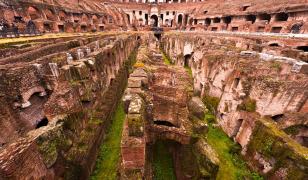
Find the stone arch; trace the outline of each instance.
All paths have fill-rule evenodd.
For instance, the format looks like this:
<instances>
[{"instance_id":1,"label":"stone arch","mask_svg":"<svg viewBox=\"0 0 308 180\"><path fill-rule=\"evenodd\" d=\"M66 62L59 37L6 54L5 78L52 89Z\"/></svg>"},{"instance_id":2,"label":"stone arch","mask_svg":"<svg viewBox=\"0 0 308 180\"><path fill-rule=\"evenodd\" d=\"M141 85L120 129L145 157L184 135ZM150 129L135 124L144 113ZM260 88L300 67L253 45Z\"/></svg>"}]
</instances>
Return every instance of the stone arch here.
<instances>
[{"instance_id":1,"label":"stone arch","mask_svg":"<svg viewBox=\"0 0 308 180\"><path fill-rule=\"evenodd\" d=\"M210 18L206 18L205 21L205 25L210 25L211 23L211 19Z\"/></svg>"},{"instance_id":2,"label":"stone arch","mask_svg":"<svg viewBox=\"0 0 308 180\"><path fill-rule=\"evenodd\" d=\"M41 86L37 86L35 87L34 87L30 89L24 93L22 95L23 102L27 102L33 94L38 93L44 94L45 93L45 89Z\"/></svg>"},{"instance_id":3,"label":"stone arch","mask_svg":"<svg viewBox=\"0 0 308 180\"><path fill-rule=\"evenodd\" d=\"M178 16L178 24L181 25L182 25L183 21L183 16L184 15L180 14Z\"/></svg>"},{"instance_id":4,"label":"stone arch","mask_svg":"<svg viewBox=\"0 0 308 180\"><path fill-rule=\"evenodd\" d=\"M153 27L158 27L158 16L156 14L152 14L154 15L151 15L151 18L153 22Z\"/></svg>"},{"instance_id":5,"label":"stone arch","mask_svg":"<svg viewBox=\"0 0 308 180\"><path fill-rule=\"evenodd\" d=\"M283 12L281 13L276 14L275 19L275 21L287 21L289 17L290 16L286 13Z\"/></svg>"},{"instance_id":6,"label":"stone arch","mask_svg":"<svg viewBox=\"0 0 308 180\"><path fill-rule=\"evenodd\" d=\"M260 20L265 20L269 22L270 22L271 18L271 15L266 13L262 14L261 14L258 16Z\"/></svg>"},{"instance_id":7,"label":"stone arch","mask_svg":"<svg viewBox=\"0 0 308 180\"><path fill-rule=\"evenodd\" d=\"M41 16L40 12L36 7L30 6L27 11L31 19L31 20L35 20L41 18Z\"/></svg>"}]
</instances>

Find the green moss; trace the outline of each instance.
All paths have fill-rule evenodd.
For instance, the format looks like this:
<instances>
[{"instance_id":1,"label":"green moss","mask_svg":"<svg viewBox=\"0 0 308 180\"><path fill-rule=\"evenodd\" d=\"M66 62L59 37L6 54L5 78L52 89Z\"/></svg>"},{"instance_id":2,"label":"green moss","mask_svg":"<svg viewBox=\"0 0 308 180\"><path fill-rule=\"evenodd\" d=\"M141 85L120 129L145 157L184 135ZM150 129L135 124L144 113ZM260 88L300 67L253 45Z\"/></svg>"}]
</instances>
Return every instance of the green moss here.
<instances>
[{"instance_id":1,"label":"green moss","mask_svg":"<svg viewBox=\"0 0 308 180\"><path fill-rule=\"evenodd\" d=\"M101 145L98 157L96 162L96 166L94 172L91 176L91 180L102 179L111 179L109 180L117 179L117 167L119 162L120 156L120 148L121 136L123 127L123 123L125 118L125 113L122 104L119 104L116 111L114 116L113 117L112 124L107 133L106 138L102 145Z\"/></svg>"},{"instance_id":2,"label":"green moss","mask_svg":"<svg viewBox=\"0 0 308 180\"><path fill-rule=\"evenodd\" d=\"M164 141L157 141L155 145L154 146L153 153L154 153L153 157L154 157L153 161L154 175L154 180L176 180L176 176L175 176L173 164L172 155L168 150L168 143Z\"/></svg>"},{"instance_id":3,"label":"green moss","mask_svg":"<svg viewBox=\"0 0 308 180\"><path fill-rule=\"evenodd\" d=\"M211 125L209 125L209 130L207 135L206 136L207 141L214 149L217 153L220 161L219 167L220 166L217 176L216 180L220 180L230 179L228 180L237 179L243 179L257 177L262 180L262 177L261 177L255 173L253 174L248 168L246 164L243 160L238 153L239 149L239 145L233 142L221 129L217 128L215 128Z\"/></svg>"},{"instance_id":4,"label":"green moss","mask_svg":"<svg viewBox=\"0 0 308 180\"><path fill-rule=\"evenodd\" d=\"M284 129L284 133L285 132L290 135L297 135L298 134L300 129L303 128L307 128L307 126L303 125L295 125L291 126L287 128Z\"/></svg>"},{"instance_id":5,"label":"green moss","mask_svg":"<svg viewBox=\"0 0 308 180\"><path fill-rule=\"evenodd\" d=\"M129 114L127 117L128 121L129 133L130 136L134 136L139 137L143 136L143 125L144 127L143 123L144 121L142 115L138 114Z\"/></svg>"},{"instance_id":6,"label":"green moss","mask_svg":"<svg viewBox=\"0 0 308 180\"><path fill-rule=\"evenodd\" d=\"M190 78L193 78L193 76L191 68L189 66L185 66L185 69L188 74L189 74Z\"/></svg>"},{"instance_id":7,"label":"green moss","mask_svg":"<svg viewBox=\"0 0 308 180\"><path fill-rule=\"evenodd\" d=\"M207 95L205 95L202 100L211 113L211 114L215 114L216 111L219 104L220 100L219 98Z\"/></svg>"},{"instance_id":8,"label":"green moss","mask_svg":"<svg viewBox=\"0 0 308 180\"><path fill-rule=\"evenodd\" d=\"M214 127L212 123L216 121L214 115L208 113L205 119L208 124L208 128L209 128L207 133L204 137L209 145L217 152L220 163L219 166L219 170L216 179L218 180L222 180L226 179L230 180L241 179L264 179L256 173L250 171L246 163L242 158L240 154L241 147L227 136L223 131L223 130L218 127Z\"/></svg>"},{"instance_id":9,"label":"green moss","mask_svg":"<svg viewBox=\"0 0 308 180\"><path fill-rule=\"evenodd\" d=\"M270 177L272 173L276 171L281 168L287 169L288 173L288 179L305 179L306 174L305 174L304 170L301 170L297 167L307 166L308 153L308 149L302 146L296 142L292 139L275 125L271 120L267 119L259 119L256 123L255 128L253 132L252 137L247 147L247 157L252 158L254 153L257 152L261 154L263 158L269 160L273 159L277 162L273 165L273 169L266 175Z\"/></svg>"},{"instance_id":10,"label":"green moss","mask_svg":"<svg viewBox=\"0 0 308 180\"><path fill-rule=\"evenodd\" d=\"M238 105L237 109L240 110L250 112L255 112L256 110L256 101L253 99L247 98L245 99L244 99L242 103Z\"/></svg>"},{"instance_id":11,"label":"green moss","mask_svg":"<svg viewBox=\"0 0 308 180\"><path fill-rule=\"evenodd\" d=\"M170 57L164 52L162 48L161 49L161 53L165 64L168 65L172 65L172 62Z\"/></svg>"}]
</instances>

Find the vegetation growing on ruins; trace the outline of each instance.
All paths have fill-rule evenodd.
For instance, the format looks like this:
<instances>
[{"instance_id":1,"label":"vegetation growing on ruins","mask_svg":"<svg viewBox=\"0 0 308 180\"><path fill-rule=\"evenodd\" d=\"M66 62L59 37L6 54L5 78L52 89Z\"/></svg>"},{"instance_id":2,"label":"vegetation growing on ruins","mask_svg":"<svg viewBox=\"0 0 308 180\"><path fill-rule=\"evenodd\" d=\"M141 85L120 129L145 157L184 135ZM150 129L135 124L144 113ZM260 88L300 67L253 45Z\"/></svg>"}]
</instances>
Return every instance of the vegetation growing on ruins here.
<instances>
[{"instance_id":1,"label":"vegetation growing on ruins","mask_svg":"<svg viewBox=\"0 0 308 180\"><path fill-rule=\"evenodd\" d=\"M238 105L237 109L240 110L250 112L255 112L256 110L256 102L255 100L250 98L245 98L247 99L244 99L242 103Z\"/></svg>"},{"instance_id":2,"label":"vegetation growing on ruins","mask_svg":"<svg viewBox=\"0 0 308 180\"><path fill-rule=\"evenodd\" d=\"M217 179L241 179L245 178L258 179L264 179L256 173L251 173L248 168L246 164L239 154L240 146L233 141L224 133L222 129L213 125L214 122L216 122L214 115L219 103L219 98L210 96L205 94L203 101L209 110L205 115L205 119L209 126L209 129L205 137L207 141L217 153L220 162L219 167L220 165L219 171L217 175ZM250 110L254 109L249 100L248 106L249 111Z\"/></svg>"},{"instance_id":3,"label":"vegetation growing on ruins","mask_svg":"<svg viewBox=\"0 0 308 180\"><path fill-rule=\"evenodd\" d=\"M92 180L101 179L116 179L117 175L117 167L119 162L120 154L120 147L121 137L123 127L123 123L125 118L125 113L122 104L119 104L115 113L113 117L112 124L108 131L106 138L104 142L100 148L99 154L97 160L95 169L93 174L91 177Z\"/></svg>"},{"instance_id":4,"label":"vegetation growing on ruins","mask_svg":"<svg viewBox=\"0 0 308 180\"><path fill-rule=\"evenodd\" d=\"M215 114L216 111L219 104L220 99L216 97L210 96L206 94L203 98L202 100L205 105L207 108L211 113L211 114Z\"/></svg>"},{"instance_id":5,"label":"vegetation growing on ruins","mask_svg":"<svg viewBox=\"0 0 308 180\"><path fill-rule=\"evenodd\" d=\"M256 126L249 144L248 145L247 152L248 158L251 158L255 151L259 152L264 159L268 161L271 159L275 159L277 163L273 164L273 171L275 171L282 167L287 165L288 169L287 179L304 179L305 173L291 163L289 162L294 161L300 163L305 163L307 160L307 149L296 142L292 139L284 132L277 127L271 120L265 119L260 119L256 122Z\"/></svg>"},{"instance_id":6,"label":"vegetation growing on ruins","mask_svg":"<svg viewBox=\"0 0 308 180\"><path fill-rule=\"evenodd\" d=\"M164 141L157 141L155 144L153 152L154 155L153 156L154 178L156 180L167 180L165 179L172 180L176 180L176 177L174 171L172 156L168 149L168 143Z\"/></svg>"},{"instance_id":7,"label":"vegetation growing on ruins","mask_svg":"<svg viewBox=\"0 0 308 180\"><path fill-rule=\"evenodd\" d=\"M172 65L172 63L170 58L167 54L166 56L166 52L165 54L163 50L161 50L164 62L166 65Z\"/></svg>"},{"instance_id":8,"label":"vegetation growing on ruins","mask_svg":"<svg viewBox=\"0 0 308 180\"><path fill-rule=\"evenodd\" d=\"M209 130L205 137L207 141L217 153L220 162L219 166L220 166L217 176L218 180L230 179L230 180L250 178L250 179L259 180L264 179L256 173L250 172L246 164L239 154L240 146L233 141L224 133L222 129L213 126L212 121L213 115L207 114L205 118L209 125Z\"/></svg>"}]
</instances>

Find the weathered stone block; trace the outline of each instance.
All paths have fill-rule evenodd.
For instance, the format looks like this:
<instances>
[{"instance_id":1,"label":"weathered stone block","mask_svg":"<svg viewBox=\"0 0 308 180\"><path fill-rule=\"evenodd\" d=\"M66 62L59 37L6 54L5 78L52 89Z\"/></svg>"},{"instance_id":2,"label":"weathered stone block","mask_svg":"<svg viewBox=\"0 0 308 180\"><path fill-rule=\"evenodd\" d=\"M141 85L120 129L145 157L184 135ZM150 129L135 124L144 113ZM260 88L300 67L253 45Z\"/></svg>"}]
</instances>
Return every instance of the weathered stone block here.
<instances>
[{"instance_id":1,"label":"weathered stone block","mask_svg":"<svg viewBox=\"0 0 308 180\"><path fill-rule=\"evenodd\" d=\"M129 136L134 136L139 137L143 136L144 132L144 119L142 114L128 114L127 117L128 126L129 130Z\"/></svg>"},{"instance_id":2,"label":"weathered stone block","mask_svg":"<svg viewBox=\"0 0 308 180\"><path fill-rule=\"evenodd\" d=\"M202 120L204 119L205 115L205 113L207 109L202 101L199 97L194 97L189 101L188 106L189 110L192 114L193 115Z\"/></svg>"}]
</instances>

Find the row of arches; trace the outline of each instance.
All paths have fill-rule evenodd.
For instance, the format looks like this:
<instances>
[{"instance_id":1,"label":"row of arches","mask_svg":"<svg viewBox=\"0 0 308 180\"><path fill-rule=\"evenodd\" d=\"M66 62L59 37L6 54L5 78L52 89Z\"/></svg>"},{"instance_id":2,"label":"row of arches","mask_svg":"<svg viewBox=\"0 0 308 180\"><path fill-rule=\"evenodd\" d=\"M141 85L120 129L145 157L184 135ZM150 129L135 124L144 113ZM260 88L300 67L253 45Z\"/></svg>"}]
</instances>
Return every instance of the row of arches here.
<instances>
[{"instance_id":1,"label":"row of arches","mask_svg":"<svg viewBox=\"0 0 308 180\"><path fill-rule=\"evenodd\" d=\"M68 12L62 9L50 6L50 7L39 8L33 5L31 6L22 6L22 8L4 8L0 14L0 23L2 27L1 34L2 38L12 34L12 33L17 34L15 37L20 34L38 34L46 32L74 32L97 31L102 31L105 29L105 25L109 25L109 26L118 22L119 26L123 23L123 17L121 16L121 12L116 11L116 9L112 9L108 10L108 14L97 14L85 12ZM29 28L30 26L34 28Z\"/></svg>"}]
</instances>

